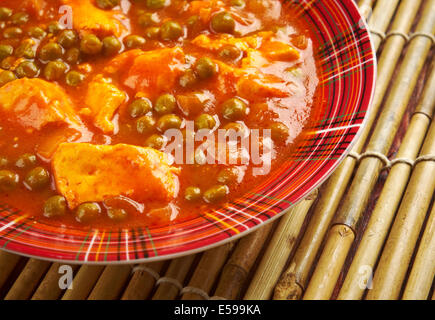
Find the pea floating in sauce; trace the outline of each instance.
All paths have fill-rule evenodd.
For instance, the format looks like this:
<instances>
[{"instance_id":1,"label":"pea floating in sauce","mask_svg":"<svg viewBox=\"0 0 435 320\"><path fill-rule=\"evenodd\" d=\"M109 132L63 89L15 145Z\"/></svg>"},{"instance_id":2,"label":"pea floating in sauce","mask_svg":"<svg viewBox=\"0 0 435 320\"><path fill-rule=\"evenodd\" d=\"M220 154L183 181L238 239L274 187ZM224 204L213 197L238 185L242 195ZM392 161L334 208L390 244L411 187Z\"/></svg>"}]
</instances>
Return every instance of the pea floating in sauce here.
<instances>
[{"instance_id":1,"label":"pea floating in sauce","mask_svg":"<svg viewBox=\"0 0 435 320\"><path fill-rule=\"evenodd\" d=\"M10 191L17 187L19 181L19 177L18 174L14 173L13 171L5 170L0 170L0 191L2 192L6 191Z\"/></svg>"},{"instance_id":2,"label":"pea floating in sauce","mask_svg":"<svg viewBox=\"0 0 435 320\"><path fill-rule=\"evenodd\" d=\"M46 201L43 208L43 213L45 217L49 218L63 216L65 215L67 210L66 199L62 196L53 196Z\"/></svg>"},{"instance_id":3,"label":"pea floating in sauce","mask_svg":"<svg viewBox=\"0 0 435 320\"><path fill-rule=\"evenodd\" d=\"M100 215L102 210L101 209L100 205L97 203L91 202L93 203L84 203L78 206L76 210L76 220L82 223L87 223L95 219Z\"/></svg>"}]
</instances>

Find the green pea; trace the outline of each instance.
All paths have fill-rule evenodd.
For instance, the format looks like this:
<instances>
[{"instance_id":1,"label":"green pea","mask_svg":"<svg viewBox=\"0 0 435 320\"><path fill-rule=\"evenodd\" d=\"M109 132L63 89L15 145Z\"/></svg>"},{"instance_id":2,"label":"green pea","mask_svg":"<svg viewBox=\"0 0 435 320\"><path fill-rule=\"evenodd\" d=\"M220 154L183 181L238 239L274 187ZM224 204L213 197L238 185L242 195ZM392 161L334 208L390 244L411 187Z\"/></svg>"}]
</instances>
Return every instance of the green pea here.
<instances>
[{"instance_id":1,"label":"green pea","mask_svg":"<svg viewBox=\"0 0 435 320\"><path fill-rule=\"evenodd\" d=\"M67 73L66 77L66 81L67 85L71 86L75 86L73 87L80 85L85 79L85 75L77 71L71 71Z\"/></svg>"},{"instance_id":2,"label":"green pea","mask_svg":"<svg viewBox=\"0 0 435 320\"><path fill-rule=\"evenodd\" d=\"M65 73L68 67L61 61L50 61L45 67L43 71L43 74L46 79L50 81L57 80L59 80Z\"/></svg>"},{"instance_id":3,"label":"green pea","mask_svg":"<svg viewBox=\"0 0 435 320\"><path fill-rule=\"evenodd\" d=\"M219 172L217 179L218 182L223 184L226 185L234 183L236 183L238 179L239 175L239 173L237 169L235 168L225 168Z\"/></svg>"},{"instance_id":4,"label":"green pea","mask_svg":"<svg viewBox=\"0 0 435 320\"><path fill-rule=\"evenodd\" d=\"M177 105L177 103L176 99L173 95L169 94L165 94L161 96L157 99L157 100L154 107L155 112L161 115L170 113L174 111Z\"/></svg>"},{"instance_id":5,"label":"green pea","mask_svg":"<svg viewBox=\"0 0 435 320\"><path fill-rule=\"evenodd\" d=\"M152 26L160 22L157 14L155 13L148 13L148 12L140 15L138 19L138 23L140 26L145 28L148 27Z\"/></svg>"},{"instance_id":6,"label":"green pea","mask_svg":"<svg viewBox=\"0 0 435 320\"><path fill-rule=\"evenodd\" d=\"M126 47L126 48L130 49L139 48L143 46L146 42L145 38L142 37L138 35L129 35L124 39L124 43Z\"/></svg>"},{"instance_id":7,"label":"green pea","mask_svg":"<svg viewBox=\"0 0 435 320\"><path fill-rule=\"evenodd\" d=\"M61 46L56 43L52 42L44 45L40 50L38 55L41 60L46 61L50 61L55 60L61 58L63 54L63 50Z\"/></svg>"},{"instance_id":8,"label":"green pea","mask_svg":"<svg viewBox=\"0 0 435 320\"><path fill-rule=\"evenodd\" d=\"M285 125L282 123L275 123L270 126L271 134L272 139L276 142L283 142L287 140L289 136L289 128Z\"/></svg>"},{"instance_id":9,"label":"green pea","mask_svg":"<svg viewBox=\"0 0 435 320\"><path fill-rule=\"evenodd\" d=\"M143 116L138 119L136 123L137 132L141 134L147 134L154 130L156 123L156 121L150 116Z\"/></svg>"},{"instance_id":10,"label":"green pea","mask_svg":"<svg viewBox=\"0 0 435 320\"><path fill-rule=\"evenodd\" d=\"M1 87L7 83L17 79L15 75L12 71L4 71L0 73L0 87Z\"/></svg>"},{"instance_id":11,"label":"green pea","mask_svg":"<svg viewBox=\"0 0 435 320\"><path fill-rule=\"evenodd\" d=\"M165 147L166 143L166 139L164 136L157 134L153 134L147 139L145 143L146 147L148 147L153 148L157 150L161 150Z\"/></svg>"},{"instance_id":12,"label":"green pea","mask_svg":"<svg viewBox=\"0 0 435 320\"><path fill-rule=\"evenodd\" d=\"M108 208L107 210L107 214L110 219L116 222L119 222L125 220L128 216L128 214L126 210L121 208Z\"/></svg>"},{"instance_id":13,"label":"green pea","mask_svg":"<svg viewBox=\"0 0 435 320\"><path fill-rule=\"evenodd\" d=\"M204 79L208 79L214 76L218 72L218 68L217 63L213 62L210 58L204 57L198 60L195 65L195 70L199 77L199 78Z\"/></svg>"},{"instance_id":14,"label":"green pea","mask_svg":"<svg viewBox=\"0 0 435 320\"><path fill-rule=\"evenodd\" d=\"M43 215L48 218L63 216L65 215L67 210L66 199L62 196L55 196L48 198L45 203L43 209Z\"/></svg>"},{"instance_id":15,"label":"green pea","mask_svg":"<svg viewBox=\"0 0 435 320\"><path fill-rule=\"evenodd\" d=\"M26 176L24 181L26 186L27 187L31 190L39 190L49 185L50 181L50 176L47 170L41 167L37 167L33 169L26 175Z\"/></svg>"},{"instance_id":16,"label":"green pea","mask_svg":"<svg viewBox=\"0 0 435 320\"><path fill-rule=\"evenodd\" d=\"M178 23L173 21L166 21L161 27L160 35L163 40L176 40L182 36L183 36L183 30L182 26Z\"/></svg>"},{"instance_id":17,"label":"green pea","mask_svg":"<svg viewBox=\"0 0 435 320\"><path fill-rule=\"evenodd\" d=\"M56 34L60 32L63 28L61 24L59 22L55 21L51 22L50 22L47 27L47 31L52 34Z\"/></svg>"},{"instance_id":18,"label":"green pea","mask_svg":"<svg viewBox=\"0 0 435 320\"><path fill-rule=\"evenodd\" d=\"M184 88L188 88L192 87L198 83L198 79L196 73L191 69L189 69L184 72L184 74L180 77L179 82L180 86Z\"/></svg>"},{"instance_id":19,"label":"green pea","mask_svg":"<svg viewBox=\"0 0 435 320\"><path fill-rule=\"evenodd\" d=\"M28 153L25 153L18 158L15 164L17 168L26 169L33 167L37 164L37 159L36 155Z\"/></svg>"},{"instance_id":20,"label":"green pea","mask_svg":"<svg viewBox=\"0 0 435 320\"><path fill-rule=\"evenodd\" d=\"M128 110L129 115L133 118L137 118L142 116L146 114L152 110L152 105L150 101L148 99L144 98L140 98L135 100L129 105Z\"/></svg>"},{"instance_id":21,"label":"green pea","mask_svg":"<svg viewBox=\"0 0 435 320\"><path fill-rule=\"evenodd\" d=\"M96 3L99 8L104 10L111 9L112 9L120 4L120 0L96 0Z\"/></svg>"},{"instance_id":22,"label":"green pea","mask_svg":"<svg viewBox=\"0 0 435 320\"><path fill-rule=\"evenodd\" d=\"M9 191L17 187L19 181L19 177L18 174L8 170L0 170L0 191L4 192L5 191Z\"/></svg>"},{"instance_id":23,"label":"green pea","mask_svg":"<svg viewBox=\"0 0 435 320\"><path fill-rule=\"evenodd\" d=\"M201 189L197 187L192 187L194 186L186 188L185 193L185 199L188 201L196 201L200 199L202 194L201 193Z\"/></svg>"},{"instance_id":24,"label":"green pea","mask_svg":"<svg viewBox=\"0 0 435 320\"><path fill-rule=\"evenodd\" d=\"M219 202L225 199L229 192L229 188L225 185L216 185L205 191L204 196L204 200L208 203L214 203Z\"/></svg>"},{"instance_id":25,"label":"green pea","mask_svg":"<svg viewBox=\"0 0 435 320\"><path fill-rule=\"evenodd\" d=\"M80 58L80 50L77 48L71 48L66 51L64 56L64 60L70 64L76 64L79 62Z\"/></svg>"},{"instance_id":26,"label":"green pea","mask_svg":"<svg viewBox=\"0 0 435 320\"><path fill-rule=\"evenodd\" d=\"M0 67L5 70L9 70L13 67L15 66L16 58L12 56L11 56L4 58L0 63Z\"/></svg>"},{"instance_id":27,"label":"green pea","mask_svg":"<svg viewBox=\"0 0 435 320\"><path fill-rule=\"evenodd\" d=\"M222 110L223 116L224 118L233 121L238 120L247 115L248 109L247 105L242 101L241 100L236 98L234 98L227 100L222 106Z\"/></svg>"},{"instance_id":28,"label":"green pea","mask_svg":"<svg viewBox=\"0 0 435 320\"><path fill-rule=\"evenodd\" d=\"M208 114L202 114L196 118L194 122L196 131L197 130L208 129L210 130L213 129L216 125L216 121L214 117Z\"/></svg>"},{"instance_id":29,"label":"green pea","mask_svg":"<svg viewBox=\"0 0 435 320\"><path fill-rule=\"evenodd\" d=\"M27 32L28 35L33 38L38 39L43 39L46 35L46 33L42 28L38 27L31 27Z\"/></svg>"},{"instance_id":30,"label":"green pea","mask_svg":"<svg viewBox=\"0 0 435 320\"><path fill-rule=\"evenodd\" d=\"M161 9L166 6L169 5L169 1L165 0L146 0L146 7L149 9L156 10Z\"/></svg>"},{"instance_id":31,"label":"green pea","mask_svg":"<svg viewBox=\"0 0 435 320\"><path fill-rule=\"evenodd\" d=\"M84 203L78 206L76 210L76 220L82 223L87 223L97 218L101 213L101 208L99 204L95 203L91 202L93 203Z\"/></svg>"},{"instance_id":32,"label":"green pea","mask_svg":"<svg viewBox=\"0 0 435 320\"><path fill-rule=\"evenodd\" d=\"M101 52L103 45L101 41L97 36L92 34L88 34L83 37L80 43L80 50L85 54L91 55L95 55Z\"/></svg>"},{"instance_id":33,"label":"green pea","mask_svg":"<svg viewBox=\"0 0 435 320\"><path fill-rule=\"evenodd\" d=\"M243 52L237 47L233 45L226 45L220 49L219 53L219 57L227 61L236 61L240 59L243 55Z\"/></svg>"},{"instance_id":34,"label":"green pea","mask_svg":"<svg viewBox=\"0 0 435 320\"><path fill-rule=\"evenodd\" d=\"M31 61L22 61L18 66L15 71L18 78L25 78L23 77L32 78L37 77L39 73L39 69L35 63Z\"/></svg>"},{"instance_id":35,"label":"green pea","mask_svg":"<svg viewBox=\"0 0 435 320\"><path fill-rule=\"evenodd\" d=\"M235 29L235 21L231 14L225 11L221 11L223 12L218 13L212 17L211 24L212 30L218 33L227 33L231 34L234 33Z\"/></svg>"},{"instance_id":36,"label":"green pea","mask_svg":"<svg viewBox=\"0 0 435 320\"><path fill-rule=\"evenodd\" d=\"M12 17L10 19L12 23L12 24L19 25L26 24L29 20L29 16L27 13L23 12L19 12L12 15Z\"/></svg>"},{"instance_id":37,"label":"green pea","mask_svg":"<svg viewBox=\"0 0 435 320\"><path fill-rule=\"evenodd\" d=\"M192 28L197 25L197 22L198 24L200 20L199 16L195 15L190 17L189 17L186 22L186 25L190 28Z\"/></svg>"},{"instance_id":38,"label":"green pea","mask_svg":"<svg viewBox=\"0 0 435 320\"><path fill-rule=\"evenodd\" d=\"M3 32L3 37L6 39L12 39L19 38L23 33L22 29L18 27L7 27Z\"/></svg>"},{"instance_id":39,"label":"green pea","mask_svg":"<svg viewBox=\"0 0 435 320\"><path fill-rule=\"evenodd\" d=\"M159 38L161 30L159 27L148 27L145 31L145 36L150 39L154 40Z\"/></svg>"},{"instance_id":40,"label":"green pea","mask_svg":"<svg viewBox=\"0 0 435 320\"><path fill-rule=\"evenodd\" d=\"M103 39L103 54L106 56L111 56L115 55L121 51L122 47L122 45L118 38L117 38L113 36L108 36Z\"/></svg>"},{"instance_id":41,"label":"green pea","mask_svg":"<svg viewBox=\"0 0 435 320\"><path fill-rule=\"evenodd\" d=\"M23 41L17 48L15 51L15 56L19 58L33 59L35 57L36 53L35 54L34 44L33 40L28 40L30 39Z\"/></svg>"},{"instance_id":42,"label":"green pea","mask_svg":"<svg viewBox=\"0 0 435 320\"><path fill-rule=\"evenodd\" d=\"M174 114L163 115L158 121L157 124L157 129L163 133L168 130L171 129L180 129L182 125L183 121L181 118Z\"/></svg>"},{"instance_id":43,"label":"green pea","mask_svg":"<svg viewBox=\"0 0 435 320\"><path fill-rule=\"evenodd\" d=\"M4 168L9 165L9 161L6 157L0 156L0 168Z\"/></svg>"},{"instance_id":44,"label":"green pea","mask_svg":"<svg viewBox=\"0 0 435 320\"><path fill-rule=\"evenodd\" d=\"M78 43L79 38L77 34L74 30L63 30L58 37L57 41L63 48L68 49L74 46Z\"/></svg>"},{"instance_id":45,"label":"green pea","mask_svg":"<svg viewBox=\"0 0 435 320\"><path fill-rule=\"evenodd\" d=\"M2 44L1 46L0 44L0 60L2 60L7 57L11 56L13 54L14 48L12 46L8 45L6 45Z\"/></svg>"},{"instance_id":46,"label":"green pea","mask_svg":"<svg viewBox=\"0 0 435 320\"><path fill-rule=\"evenodd\" d=\"M13 12L10 8L2 7L0 7L0 20L6 20L12 16Z\"/></svg>"}]
</instances>

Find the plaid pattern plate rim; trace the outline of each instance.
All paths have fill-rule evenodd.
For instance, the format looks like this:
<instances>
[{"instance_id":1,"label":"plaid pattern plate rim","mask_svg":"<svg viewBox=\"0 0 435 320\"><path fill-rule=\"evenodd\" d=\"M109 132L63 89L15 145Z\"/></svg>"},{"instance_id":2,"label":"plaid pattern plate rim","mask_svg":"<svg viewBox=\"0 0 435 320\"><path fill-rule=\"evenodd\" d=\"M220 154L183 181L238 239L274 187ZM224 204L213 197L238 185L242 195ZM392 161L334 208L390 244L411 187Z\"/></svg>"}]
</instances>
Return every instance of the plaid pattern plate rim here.
<instances>
[{"instance_id":1,"label":"plaid pattern plate rim","mask_svg":"<svg viewBox=\"0 0 435 320\"><path fill-rule=\"evenodd\" d=\"M353 0L283 0L283 8L293 7L308 24L318 44L315 53L321 69L318 96L325 101L314 116L317 120L307 129L284 165L263 183L247 194L217 210L205 212L190 220L166 227L152 228L145 226L122 230L89 230L67 229L41 222L6 204L0 204L0 249L40 259L72 263L107 264L145 262L173 258L211 248L236 239L283 215L292 206L324 182L350 150L365 124L374 93L376 73L376 57L367 27Z\"/></svg>"}]
</instances>

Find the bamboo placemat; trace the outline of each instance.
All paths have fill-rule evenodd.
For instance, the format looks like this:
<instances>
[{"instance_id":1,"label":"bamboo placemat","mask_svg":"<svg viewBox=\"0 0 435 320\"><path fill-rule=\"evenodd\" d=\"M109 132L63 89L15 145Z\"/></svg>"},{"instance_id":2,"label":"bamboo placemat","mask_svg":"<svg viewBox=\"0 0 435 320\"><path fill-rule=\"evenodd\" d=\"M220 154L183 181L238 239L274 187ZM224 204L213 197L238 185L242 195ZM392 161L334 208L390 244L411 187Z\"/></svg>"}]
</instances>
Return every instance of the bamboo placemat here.
<instances>
[{"instance_id":1,"label":"bamboo placemat","mask_svg":"<svg viewBox=\"0 0 435 320\"><path fill-rule=\"evenodd\" d=\"M368 124L352 151L326 183L282 218L235 242L198 254L167 261L128 266L69 266L26 258L0 251L0 299L123 299L127 300L150 299L331 299L435 299L435 206L433 202L435 187L435 124L432 120L435 107L435 66L434 62L435 0L361 0L357 3L368 20L378 58L378 79L372 112L368 120ZM65 271L73 272L74 276L71 289L61 289Z\"/></svg>"}]
</instances>

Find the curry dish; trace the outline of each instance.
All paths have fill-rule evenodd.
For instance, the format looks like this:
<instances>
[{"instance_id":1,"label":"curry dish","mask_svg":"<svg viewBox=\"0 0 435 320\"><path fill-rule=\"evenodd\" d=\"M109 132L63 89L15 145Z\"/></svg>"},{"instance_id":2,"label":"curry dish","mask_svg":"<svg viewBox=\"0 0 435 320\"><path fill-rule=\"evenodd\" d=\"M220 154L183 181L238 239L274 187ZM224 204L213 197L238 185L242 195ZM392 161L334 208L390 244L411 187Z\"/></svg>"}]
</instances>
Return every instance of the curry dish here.
<instances>
[{"instance_id":1,"label":"curry dish","mask_svg":"<svg viewBox=\"0 0 435 320\"><path fill-rule=\"evenodd\" d=\"M40 220L72 227L120 227L167 224L223 205L259 185L286 160L292 147L307 125L316 98L317 68L313 50L315 43L304 21L294 10L278 0L21 0L0 0L0 202L16 207ZM264 152L269 145L270 169L259 174L259 163L241 160L251 157L249 152L238 145L235 149L219 149L220 139L214 146L215 150L236 150L223 154L224 159L235 158L236 162L208 162L205 151L194 153L189 163L189 154L183 151L183 161L176 161L176 156L167 151L168 145L177 143L174 152L182 150L186 140L193 138L195 149L203 143L195 138L198 133L232 132L242 137L254 129L266 134L255 137L253 144ZM167 134L179 130L181 140Z\"/></svg>"}]
</instances>

